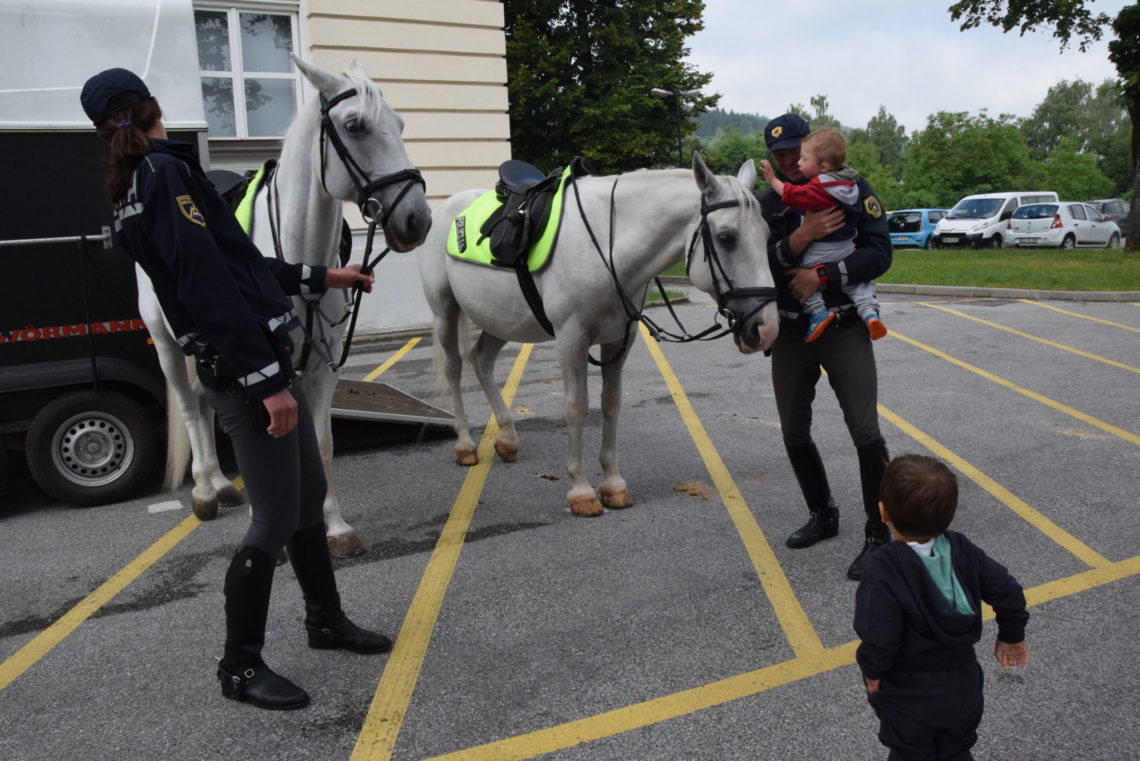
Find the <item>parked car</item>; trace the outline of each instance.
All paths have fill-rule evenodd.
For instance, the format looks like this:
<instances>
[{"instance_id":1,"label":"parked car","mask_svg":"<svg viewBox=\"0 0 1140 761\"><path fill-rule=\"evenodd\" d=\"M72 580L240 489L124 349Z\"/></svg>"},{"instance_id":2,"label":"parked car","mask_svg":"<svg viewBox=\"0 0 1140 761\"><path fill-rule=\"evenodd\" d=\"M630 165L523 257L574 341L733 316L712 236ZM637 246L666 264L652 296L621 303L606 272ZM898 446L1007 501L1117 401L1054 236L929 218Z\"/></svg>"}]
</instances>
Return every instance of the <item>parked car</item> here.
<instances>
[{"instance_id":1,"label":"parked car","mask_svg":"<svg viewBox=\"0 0 1140 761\"><path fill-rule=\"evenodd\" d=\"M944 209L908 209L891 212L888 218L888 225L892 244L897 247L910 246L926 249L930 247L931 237L937 224L948 212Z\"/></svg>"},{"instance_id":2,"label":"parked car","mask_svg":"<svg viewBox=\"0 0 1140 761\"><path fill-rule=\"evenodd\" d=\"M1089 204L1076 202L1032 204L1020 207L1016 210L1007 224L1007 230L1011 245L1027 247L1058 247L1068 249L1080 247L1101 247L1112 248L1120 245L1121 233L1116 223L1106 218Z\"/></svg>"},{"instance_id":3,"label":"parked car","mask_svg":"<svg viewBox=\"0 0 1140 761\"><path fill-rule=\"evenodd\" d=\"M1003 192L971 195L961 199L937 225L933 238L933 245L937 247L967 247L980 248L985 247L1000 248L1005 245L1006 223L1018 207L1027 204L1060 201L1057 193L1049 191L1021 191L1017 192Z\"/></svg>"},{"instance_id":4,"label":"parked car","mask_svg":"<svg viewBox=\"0 0 1140 761\"><path fill-rule=\"evenodd\" d=\"M1086 202L1109 219L1117 223L1122 237L1127 237L1131 228L1130 209L1130 202L1120 199L1103 199Z\"/></svg>"}]
</instances>

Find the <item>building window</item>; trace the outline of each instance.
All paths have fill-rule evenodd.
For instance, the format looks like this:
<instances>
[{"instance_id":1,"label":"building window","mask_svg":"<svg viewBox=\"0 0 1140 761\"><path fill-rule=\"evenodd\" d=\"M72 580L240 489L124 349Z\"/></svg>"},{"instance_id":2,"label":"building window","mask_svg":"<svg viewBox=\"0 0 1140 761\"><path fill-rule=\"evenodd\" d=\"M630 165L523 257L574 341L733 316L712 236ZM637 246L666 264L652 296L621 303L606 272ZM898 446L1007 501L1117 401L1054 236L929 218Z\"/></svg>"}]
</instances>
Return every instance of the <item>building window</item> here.
<instances>
[{"instance_id":1,"label":"building window","mask_svg":"<svg viewBox=\"0 0 1140 761\"><path fill-rule=\"evenodd\" d=\"M282 137L297 110L300 99L300 80L289 55L297 49L296 17L292 14L264 12L232 8L196 8L195 18L201 81L209 138L232 138L237 139Z\"/></svg>"}]
</instances>

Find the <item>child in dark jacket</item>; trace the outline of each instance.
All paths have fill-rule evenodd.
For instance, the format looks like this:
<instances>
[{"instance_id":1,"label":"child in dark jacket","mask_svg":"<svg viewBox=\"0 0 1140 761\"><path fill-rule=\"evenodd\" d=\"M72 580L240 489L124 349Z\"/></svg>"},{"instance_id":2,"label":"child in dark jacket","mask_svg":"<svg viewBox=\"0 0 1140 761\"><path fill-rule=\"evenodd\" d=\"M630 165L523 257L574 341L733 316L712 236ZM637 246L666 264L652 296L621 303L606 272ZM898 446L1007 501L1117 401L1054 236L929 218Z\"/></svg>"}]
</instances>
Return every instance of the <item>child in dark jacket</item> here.
<instances>
[{"instance_id":1,"label":"child in dark jacket","mask_svg":"<svg viewBox=\"0 0 1140 761\"><path fill-rule=\"evenodd\" d=\"M994 607L998 629L995 656L1003 668L1026 666L1030 656L1023 636L1028 617L1023 589L1007 570L960 534L947 530L957 508L958 486L956 477L941 461L921 455L903 454L888 463L880 491L882 519L890 526L896 539L871 555L856 594L854 627L861 640L856 656L865 682L869 701L880 720L879 740L890 749L889 760L969 761L983 711L982 672L973 649L982 632L981 605L984 601Z\"/></svg>"}]
</instances>

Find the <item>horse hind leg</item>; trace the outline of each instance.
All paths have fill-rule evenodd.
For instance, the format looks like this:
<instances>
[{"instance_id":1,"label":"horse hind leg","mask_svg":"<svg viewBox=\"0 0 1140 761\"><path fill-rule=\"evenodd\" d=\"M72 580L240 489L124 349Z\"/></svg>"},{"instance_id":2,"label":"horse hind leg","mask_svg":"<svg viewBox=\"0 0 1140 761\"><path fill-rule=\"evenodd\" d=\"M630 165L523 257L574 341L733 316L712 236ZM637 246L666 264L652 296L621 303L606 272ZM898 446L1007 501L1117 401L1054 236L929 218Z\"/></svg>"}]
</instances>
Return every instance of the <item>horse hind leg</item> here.
<instances>
[{"instance_id":1,"label":"horse hind leg","mask_svg":"<svg viewBox=\"0 0 1140 761\"><path fill-rule=\"evenodd\" d=\"M453 305L449 312L436 315L434 327L433 365L437 382L441 385L445 384L452 394L453 424L457 439L454 449L455 463L464 466L475 466L478 462L477 448L471 436L462 396L461 382L462 378L462 358L459 349L459 321L464 318L459 313L457 307Z\"/></svg>"},{"instance_id":2,"label":"horse hind leg","mask_svg":"<svg viewBox=\"0 0 1140 761\"><path fill-rule=\"evenodd\" d=\"M517 461L519 440L512 415L503 398L501 392L494 379L494 366L499 353L508 341L483 332L472 351L472 362L478 380L491 406L499 427L495 442L495 451L505 463Z\"/></svg>"}]
</instances>

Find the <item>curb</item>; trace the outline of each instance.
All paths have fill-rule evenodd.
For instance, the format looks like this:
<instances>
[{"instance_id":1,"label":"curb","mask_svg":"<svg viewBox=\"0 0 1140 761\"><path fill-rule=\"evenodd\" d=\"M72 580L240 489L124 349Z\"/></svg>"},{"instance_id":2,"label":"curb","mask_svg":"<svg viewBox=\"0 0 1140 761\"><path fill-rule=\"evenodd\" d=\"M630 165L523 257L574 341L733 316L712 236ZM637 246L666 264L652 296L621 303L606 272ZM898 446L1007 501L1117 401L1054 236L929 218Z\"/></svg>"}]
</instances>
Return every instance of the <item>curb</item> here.
<instances>
[{"instance_id":1,"label":"curb","mask_svg":"<svg viewBox=\"0 0 1140 761\"><path fill-rule=\"evenodd\" d=\"M876 290L881 293L888 293L929 296L945 296L979 298L1011 298L1046 299L1072 301L1140 301L1140 291L1061 291L1034 289L996 288L969 286L949 286L881 283L875 282ZM662 284L692 286L687 276L661 276Z\"/></svg>"}]
</instances>

